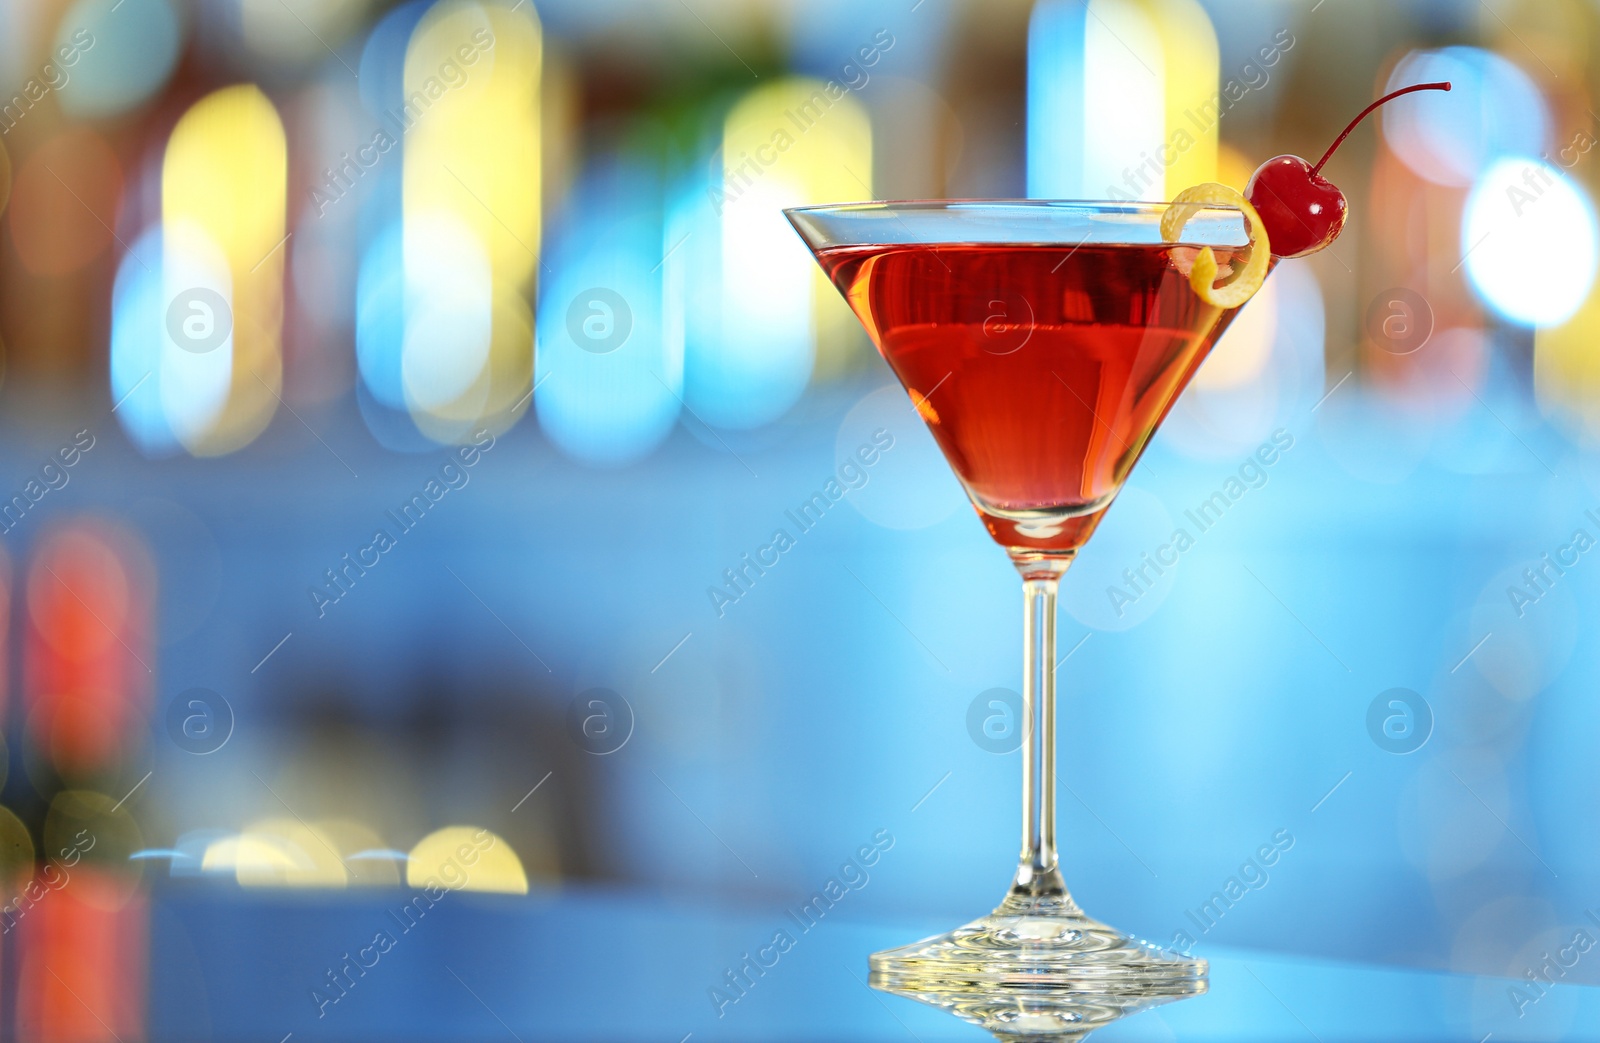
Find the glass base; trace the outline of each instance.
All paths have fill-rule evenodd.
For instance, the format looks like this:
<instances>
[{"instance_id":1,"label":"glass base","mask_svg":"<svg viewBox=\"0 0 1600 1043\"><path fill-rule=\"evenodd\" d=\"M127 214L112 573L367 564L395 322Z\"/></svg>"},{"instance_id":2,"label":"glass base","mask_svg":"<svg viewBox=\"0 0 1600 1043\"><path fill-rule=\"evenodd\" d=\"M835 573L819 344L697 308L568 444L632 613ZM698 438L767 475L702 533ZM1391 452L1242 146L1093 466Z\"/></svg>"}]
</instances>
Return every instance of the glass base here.
<instances>
[{"instance_id":1,"label":"glass base","mask_svg":"<svg viewBox=\"0 0 1600 1043\"><path fill-rule=\"evenodd\" d=\"M1130 937L1085 915L1069 897L1012 894L992 913L945 934L870 956L872 987L933 1005L968 1020L1003 1038L1073 1041L1098 1028L1141 1010L1207 991L1207 964L1203 959L1186 957Z\"/></svg>"}]
</instances>

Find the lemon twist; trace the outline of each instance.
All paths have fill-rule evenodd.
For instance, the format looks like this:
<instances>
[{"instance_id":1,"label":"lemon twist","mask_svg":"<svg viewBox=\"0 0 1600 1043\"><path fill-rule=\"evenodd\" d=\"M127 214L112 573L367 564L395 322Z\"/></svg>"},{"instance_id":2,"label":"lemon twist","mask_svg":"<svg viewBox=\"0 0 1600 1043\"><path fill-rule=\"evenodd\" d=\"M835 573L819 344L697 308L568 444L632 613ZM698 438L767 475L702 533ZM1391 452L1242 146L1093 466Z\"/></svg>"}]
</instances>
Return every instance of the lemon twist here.
<instances>
[{"instance_id":1,"label":"lemon twist","mask_svg":"<svg viewBox=\"0 0 1600 1043\"><path fill-rule=\"evenodd\" d=\"M1200 211L1221 205L1237 208L1243 213L1250 242L1248 259L1227 282L1219 286L1214 284L1219 269L1212 247L1201 247L1189 274L1190 286L1206 303L1223 308L1237 308L1249 300L1263 285L1271 256L1268 235L1261 219L1249 201L1238 191L1219 183L1202 183L1180 191L1160 218L1160 231L1164 241L1176 243L1185 225Z\"/></svg>"}]
</instances>

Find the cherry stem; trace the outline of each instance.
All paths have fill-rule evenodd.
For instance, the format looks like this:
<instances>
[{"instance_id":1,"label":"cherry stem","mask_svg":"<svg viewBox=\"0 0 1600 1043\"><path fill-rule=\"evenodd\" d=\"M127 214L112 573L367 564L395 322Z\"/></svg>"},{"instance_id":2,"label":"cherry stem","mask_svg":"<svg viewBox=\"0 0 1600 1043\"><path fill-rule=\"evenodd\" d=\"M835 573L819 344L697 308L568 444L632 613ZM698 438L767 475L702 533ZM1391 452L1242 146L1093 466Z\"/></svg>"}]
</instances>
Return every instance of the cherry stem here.
<instances>
[{"instance_id":1,"label":"cherry stem","mask_svg":"<svg viewBox=\"0 0 1600 1043\"><path fill-rule=\"evenodd\" d=\"M1352 120L1312 168L1311 175L1316 176L1334 153L1362 120L1372 112L1388 102L1403 95L1418 91L1431 90L1450 91L1453 85L1448 81L1440 81L1413 85L1395 91L1382 97L1371 104Z\"/></svg>"}]
</instances>

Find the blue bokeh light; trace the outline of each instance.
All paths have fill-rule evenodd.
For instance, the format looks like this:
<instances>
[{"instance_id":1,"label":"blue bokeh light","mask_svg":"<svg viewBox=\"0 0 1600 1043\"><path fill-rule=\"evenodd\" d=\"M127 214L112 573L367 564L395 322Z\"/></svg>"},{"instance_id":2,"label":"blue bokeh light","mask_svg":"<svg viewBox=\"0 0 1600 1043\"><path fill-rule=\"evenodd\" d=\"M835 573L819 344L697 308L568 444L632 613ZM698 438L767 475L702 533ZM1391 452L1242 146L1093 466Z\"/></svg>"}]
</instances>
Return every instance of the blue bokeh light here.
<instances>
[{"instance_id":1,"label":"blue bokeh light","mask_svg":"<svg viewBox=\"0 0 1600 1043\"><path fill-rule=\"evenodd\" d=\"M1427 81L1451 81L1451 92L1419 92L1382 109L1383 133L1390 148L1417 174L1442 185L1468 186L1498 159L1512 154L1541 155L1550 147L1551 121L1548 107L1537 85L1519 67L1498 54L1477 47L1456 46L1434 51L1413 51L1395 65L1385 91Z\"/></svg>"},{"instance_id":2,"label":"blue bokeh light","mask_svg":"<svg viewBox=\"0 0 1600 1043\"><path fill-rule=\"evenodd\" d=\"M666 438L679 416L684 356L663 333L663 241L662 188L655 174L625 159L607 158L592 167L577 190L567 218L551 229L548 254L552 274L541 288L538 310L535 401L541 428L564 452L592 464L621 465L644 457Z\"/></svg>"}]
</instances>

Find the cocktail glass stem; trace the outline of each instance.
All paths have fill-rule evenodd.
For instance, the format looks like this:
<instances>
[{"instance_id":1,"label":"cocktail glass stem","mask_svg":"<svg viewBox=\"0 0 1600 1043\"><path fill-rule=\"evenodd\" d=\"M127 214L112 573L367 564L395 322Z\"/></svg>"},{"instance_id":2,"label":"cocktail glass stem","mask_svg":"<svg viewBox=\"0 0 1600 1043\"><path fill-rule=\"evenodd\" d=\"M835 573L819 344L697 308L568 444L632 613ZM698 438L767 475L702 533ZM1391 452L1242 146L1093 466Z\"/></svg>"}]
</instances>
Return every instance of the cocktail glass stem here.
<instances>
[{"instance_id":1,"label":"cocktail glass stem","mask_svg":"<svg viewBox=\"0 0 1600 1043\"><path fill-rule=\"evenodd\" d=\"M1071 555L1023 555L1014 559L1023 578L1024 610L1022 715L1023 743L1022 843L1019 865L1010 894L1015 897L1066 897L1067 889L1059 869L1055 806L1056 756L1055 729L1056 605L1060 578L1070 564Z\"/></svg>"}]
</instances>

